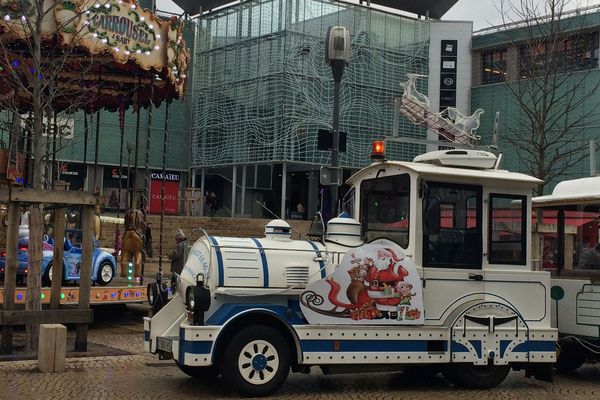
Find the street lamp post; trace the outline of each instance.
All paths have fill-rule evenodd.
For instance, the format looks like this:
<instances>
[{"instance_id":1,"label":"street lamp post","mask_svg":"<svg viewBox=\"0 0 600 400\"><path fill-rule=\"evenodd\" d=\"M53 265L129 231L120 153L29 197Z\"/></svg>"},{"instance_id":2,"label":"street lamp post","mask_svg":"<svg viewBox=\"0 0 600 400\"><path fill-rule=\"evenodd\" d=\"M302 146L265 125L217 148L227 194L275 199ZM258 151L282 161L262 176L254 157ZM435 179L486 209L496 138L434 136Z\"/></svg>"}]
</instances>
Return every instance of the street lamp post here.
<instances>
[{"instance_id":1,"label":"street lamp post","mask_svg":"<svg viewBox=\"0 0 600 400\"><path fill-rule=\"evenodd\" d=\"M335 26L328 29L326 37L326 62L331 66L334 82L333 126L331 162L332 171L342 172L338 169L339 163L339 128L340 98L340 86L345 68L348 65L350 56L350 37L348 28L340 26ZM331 185L330 214L330 218L337 216L338 188L341 180L337 179Z\"/></svg>"}]
</instances>

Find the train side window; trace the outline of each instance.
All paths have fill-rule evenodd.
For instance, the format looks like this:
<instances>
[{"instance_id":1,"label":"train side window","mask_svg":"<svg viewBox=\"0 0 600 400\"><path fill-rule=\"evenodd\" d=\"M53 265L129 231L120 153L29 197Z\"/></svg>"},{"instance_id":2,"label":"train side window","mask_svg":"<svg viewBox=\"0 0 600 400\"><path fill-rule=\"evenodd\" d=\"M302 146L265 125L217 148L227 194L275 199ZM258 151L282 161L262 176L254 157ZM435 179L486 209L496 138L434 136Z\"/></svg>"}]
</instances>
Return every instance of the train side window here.
<instances>
[{"instance_id":1,"label":"train side window","mask_svg":"<svg viewBox=\"0 0 600 400\"><path fill-rule=\"evenodd\" d=\"M526 203L526 197L522 196L490 193L489 238L489 262L492 264L501 264L526 265Z\"/></svg>"},{"instance_id":2,"label":"train side window","mask_svg":"<svg viewBox=\"0 0 600 400\"><path fill-rule=\"evenodd\" d=\"M437 182L427 182L427 190L424 207L423 253L424 267L437 267L481 269L482 265L482 186L443 183ZM430 221L436 217L438 221ZM437 229L429 229L433 225Z\"/></svg>"}]
</instances>

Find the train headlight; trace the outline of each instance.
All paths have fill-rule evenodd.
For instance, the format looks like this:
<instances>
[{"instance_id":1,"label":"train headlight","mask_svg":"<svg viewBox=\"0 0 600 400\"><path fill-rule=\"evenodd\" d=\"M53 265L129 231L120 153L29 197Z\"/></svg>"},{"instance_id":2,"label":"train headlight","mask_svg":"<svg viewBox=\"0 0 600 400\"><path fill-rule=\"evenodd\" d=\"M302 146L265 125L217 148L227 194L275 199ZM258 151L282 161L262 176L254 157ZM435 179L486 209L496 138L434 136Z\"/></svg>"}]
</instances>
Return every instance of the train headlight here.
<instances>
[{"instance_id":1,"label":"train headlight","mask_svg":"<svg viewBox=\"0 0 600 400\"><path fill-rule=\"evenodd\" d=\"M177 273L173 273L171 277L170 286L171 284L171 293L175 294L177 292L177 288L179 279L179 275Z\"/></svg>"},{"instance_id":2,"label":"train headlight","mask_svg":"<svg viewBox=\"0 0 600 400\"><path fill-rule=\"evenodd\" d=\"M152 306L155 304L156 296L157 295L156 290L156 285L151 283L147 285L147 293L149 305Z\"/></svg>"},{"instance_id":3,"label":"train headlight","mask_svg":"<svg viewBox=\"0 0 600 400\"><path fill-rule=\"evenodd\" d=\"M186 305L189 311L194 311L195 303L194 288L193 286L189 286L186 291Z\"/></svg>"}]
</instances>

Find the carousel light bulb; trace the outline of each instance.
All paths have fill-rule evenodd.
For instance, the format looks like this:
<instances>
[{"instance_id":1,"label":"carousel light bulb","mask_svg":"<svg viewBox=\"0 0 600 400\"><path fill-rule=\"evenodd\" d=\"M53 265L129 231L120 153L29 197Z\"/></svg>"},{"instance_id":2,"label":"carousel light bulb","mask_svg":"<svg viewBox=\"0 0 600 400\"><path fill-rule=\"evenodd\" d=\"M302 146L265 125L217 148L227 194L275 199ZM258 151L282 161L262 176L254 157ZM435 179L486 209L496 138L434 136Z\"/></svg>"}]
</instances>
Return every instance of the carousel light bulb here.
<instances>
[{"instance_id":1,"label":"carousel light bulb","mask_svg":"<svg viewBox=\"0 0 600 400\"><path fill-rule=\"evenodd\" d=\"M88 22L87 20L83 22L84 27L85 26L89 24L89 20Z\"/></svg>"},{"instance_id":2,"label":"carousel light bulb","mask_svg":"<svg viewBox=\"0 0 600 400\"><path fill-rule=\"evenodd\" d=\"M137 50L136 51L137 54L141 54L141 50L139 49Z\"/></svg>"},{"instance_id":3,"label":"carousel light bulb","mask_svg":"<svg viewBox=\"0 0 600 400\"><path fill-rule=\"evenodd\" d=\"M123 2L124 1L120 0L118 2L118 4L122 4Z\"/></svg>"},{"instance_id":4,"label":"carousel light bulb","mask_svg":"<svg viewBox=\"0 0 600 400\"><path fill-rule=\"evenodd\" d=\"M126 55L130 55L132 53L130 51L126 50L125 53Z\"/></svg>"},{"instance_id":5,"label":"carousel light bulb","mask_svg":"<svg viewBox=\"0 0 600 400\"><path fill-rule=\"evenodd\" d=\"M161 35L160 34L156 34L156 38L159 39L161 38Z\"/></svg>"},{"instance_id":6,"label":"carousel light bulb","mask_svg":"<svg viewBox=\"0 0 600 400\"><path fill-rule=\"evenodd\" d=\"M99 2L98 4L97 2L94 6L95 8L99 8L100 6Z\"/></svg>"},{"instance_id":7,"label":"carousel light bulb","mask_svg":"<svg viewBox=\"0 0 600 400\"><path fill-rule=\"evenodd\" d=\"M21 20L24 21L26 21L26 17L25 16L21 16Z\"/></svg>"},{"instance_id":8,"label":"carousel light bulb","mask_svg":"<svg viewBox=\"0 0 600 400\"><path fill-rule=\"evenodd\" d=\"M182 78L186 79L185 78L187 77L186 74L182 74Z\"/></svg>"},{"instance_id":9,"label":"carousel light bulb","mask_svg":"<svg viewBox=\"0 0 600 400\"><path fill-rule=\"evenodd\" d=\"M119 52L121 50L117 47L115 47L114 50L115 52Z\"/></svg>"},{"instance_id":10,"label":"carousel light bulb","mask_svg":"<svg viewBox=\"0 0 600 400\"><path fill-rule=\"evenodd\" d=\"M160 46L157 45L153 48L156 50L160 50Z\"/></svg>"},{"instance_id":11,"label":"carousel light bulb","mask_svg":"<svg viewBox=\"0 0 600 400\"><path fill-rule=\"evenodd\" d=\"M150 55L150 51L146 51L145 53L146 55Z\"/></svg>"},{"instance_id":12,"label":"carousel light bulb","mask_svg":"<svg viewBox=\"0 0 600 400\"><path fill-rule=\"evenodd\" d=\"M131 9L136 9L136 5L134 4L132 4L131 7Z\"/></svg>"},{"instance_id":13,"label":"carousel light bulb","mask_svg":"<svg viewBox=\"0 0 600 400\"><path fill-rule=\"evenodd\" d=\"M106 3L105 6L105 8L109 9L111 6L110 4Z\"/></svg>"},{"instance_id":14,"label":"carousel light bulb","mask_svg":"<svg viewBox=\"0 0 600 400\"><path fill-rule=\"evenodd\" d=\"M92 12L90 10L86 10L86 14L90 14Z\"/></svg>"},{"instance_id":15,"label":"carousel light bulb","mask_svg":"<svg viewBox=\"0 0 600 400\"><path fill-rule=\"evenodd\" d=\"M102 43L107 43L108 41L105 37L103 40L102 38Z\"/></svg>"},{"instance_id":16,"label":"carousel light bulb","mask_svg":"<svg viewBox=\"0 0 600 400\"><path fill-rule=\"evenodd\" d=\"M4 19L5 21L9 21L11 19L10 15L6 14L8 15L5 15Z\"/></svg>"},{"instance_id":17,"label":"carousel light bulb","mask_svg":"<svg viewBox=\"0 0 600 400\"><path fill-rule=\"evenodd\" d=\"M140 19L141 21L145 21L145 17L143 16L141 16Z\"/></svg>"},{"instance_id":18,"label":"carousel light bulb","mask_svg":"<svg viewBox=\"0 0 600 400\"><path fill-rule=\"evenodd\" d=\"M98 36L97 32L96 34L95 32L93 35L94 38L97 38Z\"/></svg>"},{"instance_id":19,"label":"carousel light bulb","mask_svg":"<svg viewBox=\"0 0 600 400\"><path fill-rule=\"evenodd\" d=\"M153 25L149 24L148 27L150 30L153 30Z\"/></svg>"}]
</instances>

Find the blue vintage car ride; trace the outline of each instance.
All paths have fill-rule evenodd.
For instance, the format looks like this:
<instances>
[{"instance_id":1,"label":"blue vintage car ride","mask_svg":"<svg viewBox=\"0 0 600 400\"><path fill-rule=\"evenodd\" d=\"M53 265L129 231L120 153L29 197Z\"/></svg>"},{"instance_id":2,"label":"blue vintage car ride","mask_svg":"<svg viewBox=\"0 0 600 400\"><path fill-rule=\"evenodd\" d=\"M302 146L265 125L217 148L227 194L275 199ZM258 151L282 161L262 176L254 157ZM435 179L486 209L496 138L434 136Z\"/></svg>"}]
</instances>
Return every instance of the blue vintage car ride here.
<instances>
[{"instance_id":1,"label":"blue vintage car ride","mask_svg":"<svg viewBox=\"0 0 600 400\"><path fill-rule=\"evenodd\" d=\"M98 248L95 242L92 260L92 270L91 275L92 283L96 283L102 285L106 285L110 283L114 277L116 272L116 262L115 257L111 254ZM73 243L71 239L64 239L63 267L63 281L78 281L80 278L81 256L82 250L80 245ZM52 280L53 262L53 240L46 237L43 242L42 259L42 283L49 286ZM26 276L28 272L28 238L20 238L17 256L18 265L17 272L17 280L23 280ZM0 252L0 275L4 275L6 260L6 252Z\"/></svg>"}]
</instances>

